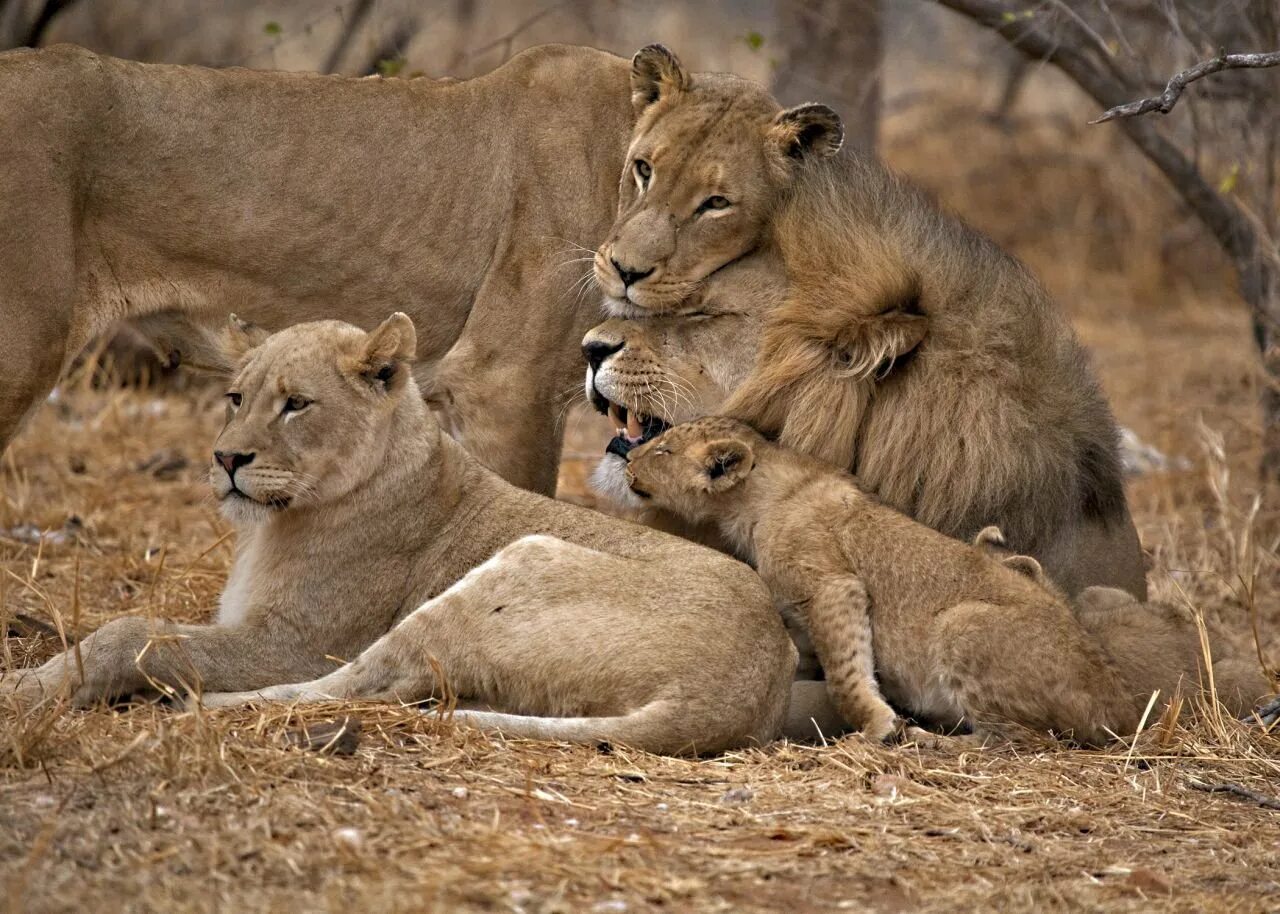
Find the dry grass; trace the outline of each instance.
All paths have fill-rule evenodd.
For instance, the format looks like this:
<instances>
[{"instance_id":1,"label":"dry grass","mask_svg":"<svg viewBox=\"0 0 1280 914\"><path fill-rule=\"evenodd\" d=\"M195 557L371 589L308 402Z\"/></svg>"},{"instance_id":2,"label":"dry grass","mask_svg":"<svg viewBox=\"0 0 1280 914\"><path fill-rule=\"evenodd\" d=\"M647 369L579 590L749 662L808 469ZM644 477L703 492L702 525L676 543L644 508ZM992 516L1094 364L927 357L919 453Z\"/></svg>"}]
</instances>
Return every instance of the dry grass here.
<instances>
[{"instance_id":1,"label":"dry grass","mask_svg":"<svg viewBox=\"0 0 1280 914\"><path fill-rule=\"evenodd\" d=\"M405 709L377 707L194 713L144 706L17 718L0 710L0 897L12 910L583 910L970 910L974 909L1257 910L1280 906L1278 814L1234 795L1193 789L1193 783L1233 783L1266 795L1280 795L1280 739L1207 712L1184 727L1154 721L1136 746L1093 753L1037 744L989 749L868 747L855 738L817 749L786 744L697 762L487 738ZM1032 263L1067 307L1091 346L1121 419L1162 450L1193 459L1194 469L1136 479L1129 491L1160 595L1188 601L1246 635L1253 617L1265 640L1280 629L1275 505L1254 506L1258 429L1254 359L1244 317L1206 240L1188 232L1152 177L1103 136L1042 119L1005 133L981 119L978 88L954 87L946 118L928 106L891 117L886 154ZM162 395L71 386L34 421L0 466L0 616L22 614L74 633L127 613L207 620L231 562L231 537L202 488L204 458L220 417L215 391ZM333 756L289 747L287 736L301 725L355 713L364 725L355 755ZM592 417L575 413L562 485L566 496L590 502L581 479L602 432ZM0 661L6 669L35 663L56 649L57 637L8 637Z\"/></svg>"}]
</instances>

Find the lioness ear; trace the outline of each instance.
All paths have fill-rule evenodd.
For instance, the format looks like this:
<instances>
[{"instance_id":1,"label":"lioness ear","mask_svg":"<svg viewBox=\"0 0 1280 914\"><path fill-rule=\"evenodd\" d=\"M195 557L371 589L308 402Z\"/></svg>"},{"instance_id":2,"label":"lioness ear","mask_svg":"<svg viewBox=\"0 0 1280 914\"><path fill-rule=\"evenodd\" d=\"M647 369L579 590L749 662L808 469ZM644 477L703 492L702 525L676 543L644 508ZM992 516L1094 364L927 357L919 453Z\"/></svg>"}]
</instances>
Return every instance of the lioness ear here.
<instances>
[{"instance_id":1,"label":"lioness ear","mask_svg":"<svg viewBox=\"0 0 1280 914\"><path fill-rule=\"evenodd\" d=\"M705 447L702 460L703 474L702 486L706 492L721 492L726 491L745 479L754 466L754 455L751 447L747 442L737 439L722 439L709 442Z\"/></svg>"},{"instance_id":2,"label":"lioness ear","mask_svg":"<svg viewBox=\"0 0 1280 914\"><path fill-rule=\"evenodd\" d=\"M676 57L664 45L654 44L643 48L633 56L631 71L631 93L633 106L637 115L660 99L689 88L689 77Z\"/></svg>"},{"instance_id":3,"label":"lioness ear","mask_svg":"<svg viewBox=\"0 0 1280 914\"><path fill-rule=\"evenodd\" d=\"M416 351L416 332L411 319L402 312L395 312L376 328L368 333L353 367L354 371L370 383L382 386L386 390L397 388L403 383L407 365L413 358Z\"/></svg>"},{"instance_id":4,"label":"lioness ear","mask_svg":"<svg viewBox=\"0 0 1280 914\"><path fill-rule=\"evenodd\" d=\"M815 103L806 103L783 111L777 116L767 132L767 142L774 152L785 161L826 158L836 153L842 146L844 135L843 124L838 114L828 106Z\"/></svg>"}]
</instances>

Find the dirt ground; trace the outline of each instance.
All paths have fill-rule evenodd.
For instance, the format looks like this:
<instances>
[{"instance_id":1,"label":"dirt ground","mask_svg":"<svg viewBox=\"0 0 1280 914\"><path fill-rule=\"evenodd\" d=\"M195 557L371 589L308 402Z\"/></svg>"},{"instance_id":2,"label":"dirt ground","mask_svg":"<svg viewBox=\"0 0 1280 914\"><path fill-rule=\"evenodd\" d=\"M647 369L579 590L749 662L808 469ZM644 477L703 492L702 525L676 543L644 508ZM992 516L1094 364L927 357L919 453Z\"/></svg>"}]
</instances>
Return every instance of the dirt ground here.
<instances>
[{"instance_id":1,"label":"dirt ground","mask_svg":"<svg viewBox=\"0 0 1280 914\"><path fill-rule=\"evenodd\" d=\"M145 706L18 718L0 711L0 899L14 911L454 910L497 911L1124 910L1255 911L1280 909L1280 737L1203 710L1184 726L1155 720L1135 745L1091 752L1044 744L975 749L867 746L856 738L817 748L785 744L699 761L494 739L462 731L408 709L370 707L200 713ZM891 113L885 126L885 157L1031 263L1057 296L1090 346L1121 421L1169 458L1169 466L1133 479L1128 493L1151 564L1153 591L1222 618L1245 639L1256 626L1274 664L1280 629L1277 502L1258 497L1257 371L1246 317L1210 244L1187 225L1160 184L1111 134L1085 133L1077 120L1027 118L1012 132L984 117L983 98ZM221 419L218 391L97 390L71 382L40 413L0 463L0 617L22 614L80 632L126 614L208 620L232 558L232 538L203 486L207 450ZM561 496L593 503L582 481L604 437L598 418L572 411ZM349 714L363 724L355 754L322 754L287 745L300 726ZM15 631L3 642L3 669L33 664L55 651L58 639Z\"/></svg>"}]
</instances>

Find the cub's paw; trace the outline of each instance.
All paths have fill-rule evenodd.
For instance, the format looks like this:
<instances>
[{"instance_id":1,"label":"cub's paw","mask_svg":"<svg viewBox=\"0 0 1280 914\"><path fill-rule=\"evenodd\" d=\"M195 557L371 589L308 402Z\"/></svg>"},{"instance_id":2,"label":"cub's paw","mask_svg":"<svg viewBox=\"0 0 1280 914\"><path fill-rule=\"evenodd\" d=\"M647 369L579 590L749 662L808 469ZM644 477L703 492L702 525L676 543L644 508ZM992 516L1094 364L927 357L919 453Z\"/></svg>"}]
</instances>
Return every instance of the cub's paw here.
<instances>
[{"instance_id":1,"label":"cub's paw","mask_svg":"<svg viewBox=\"0 0 1280 914\"><path fill-rule=\"evenodd\" d=\"M981 749L988 744L988 740L979 733L959 733L947 734L931 731L902 721L895 731L893 742L902 745L910 744L923 749L959 752L963 750Z\"/></svg>"},{"instance_id":2,"label":"cub's paw","mask_svg":"<svg viewBox=\"0 0 1280 914\"><path fill-rule=\"evenodd\" d=\"M857 731L859 735L870 741L880 743L891 742L900 729L900 720L892 709L887 704L869 711L861 727Z\"/></svg>"}]
</instances>

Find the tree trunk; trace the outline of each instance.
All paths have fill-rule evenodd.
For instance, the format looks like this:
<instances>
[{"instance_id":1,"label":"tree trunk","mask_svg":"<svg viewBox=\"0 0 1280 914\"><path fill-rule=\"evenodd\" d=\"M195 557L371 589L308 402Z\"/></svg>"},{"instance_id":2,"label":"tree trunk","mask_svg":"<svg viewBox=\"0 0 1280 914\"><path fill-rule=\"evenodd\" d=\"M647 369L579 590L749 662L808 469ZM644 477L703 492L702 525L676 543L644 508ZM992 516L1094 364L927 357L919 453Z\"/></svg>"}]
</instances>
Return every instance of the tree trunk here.
<instances>
[{"instance_id":1,"label":"tree trunk","mask_svg":"<svg viewBox=\"0 0 1280 914\"><path fill-rule=\"evenodd\" d=\"M867 151L875 148L881 107L881 66L883 54L882 16L878 0L777 0L778 37L781 46L772 88L777 98L786 106L808 101L827 103L839 113L844 121L847 141Z\"/></svg>"}]
</instances>

